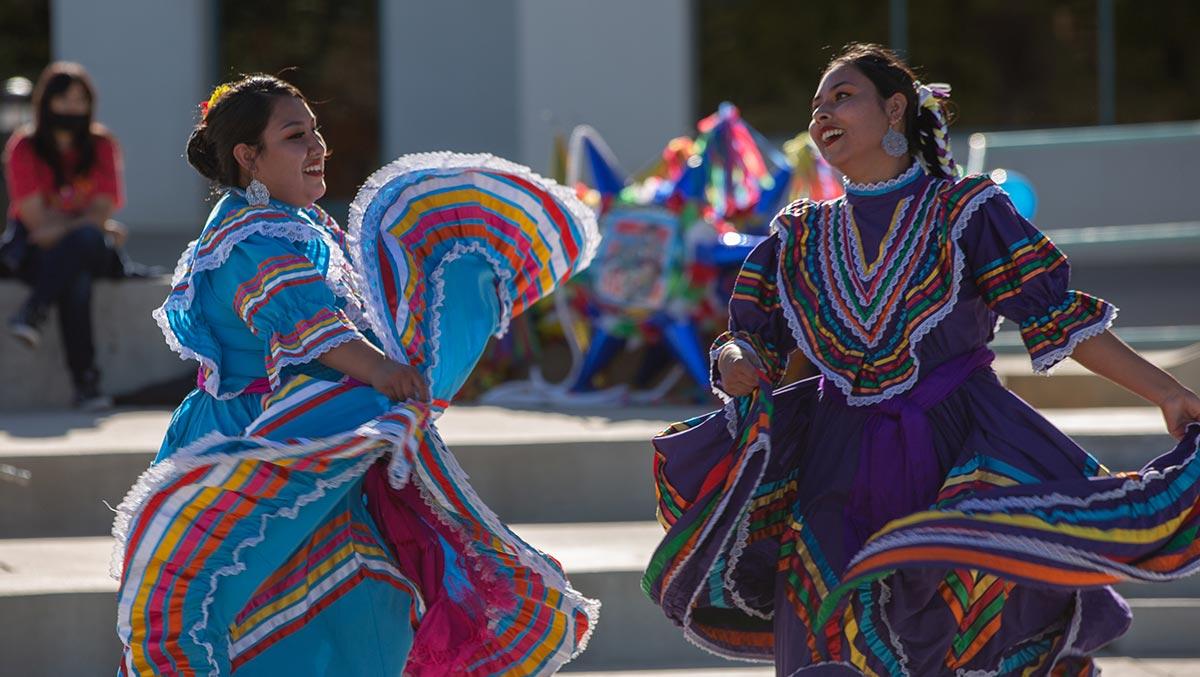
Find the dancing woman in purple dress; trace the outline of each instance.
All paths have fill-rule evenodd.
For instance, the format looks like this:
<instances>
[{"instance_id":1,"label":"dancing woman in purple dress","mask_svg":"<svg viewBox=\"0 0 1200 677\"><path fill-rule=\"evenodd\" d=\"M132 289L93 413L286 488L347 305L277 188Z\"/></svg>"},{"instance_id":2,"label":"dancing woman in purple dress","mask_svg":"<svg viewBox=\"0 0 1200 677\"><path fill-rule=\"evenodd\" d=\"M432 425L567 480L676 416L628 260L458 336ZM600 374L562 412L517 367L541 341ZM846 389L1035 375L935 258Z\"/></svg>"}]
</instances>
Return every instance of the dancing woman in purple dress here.
<instances>
[{"instance_id":1,"label":"dancing woman in purple dress","mask_svg":"<svg viewBox=\"0 0 1200 677\"><path fill-rule=\"evenodd\" d=\"M853 45L830 63L814 97L810 131L824 157L846 176L846 197L828 201L797 201L778 214L770 236L746 259L730 301L730 329L712 346L713 382L726 410L676 425L655 440L655 482L666 536L647 569L643 587L691 641L733 659L774 661L779 675L1093 675L1092 653L1128 629L1131 610L1110 586L1122 580L1167 581L1200 569L1200 462L1195 461L1200 430L1200 397L1143 359L1108 331L1117 308L1070 287L1067 260L1038 229L1019 215L1004 192L984 176L957 177L947 134L947 85L922 85L893 53L874 45ZM1001 318L1017 323L1037 373L1069 357L1156 404L1179 445L1138 472L1114 474L999 383L988 345ZM777 391L790 353L798 348L822 374Z\"/></svg>"}]
</instances>

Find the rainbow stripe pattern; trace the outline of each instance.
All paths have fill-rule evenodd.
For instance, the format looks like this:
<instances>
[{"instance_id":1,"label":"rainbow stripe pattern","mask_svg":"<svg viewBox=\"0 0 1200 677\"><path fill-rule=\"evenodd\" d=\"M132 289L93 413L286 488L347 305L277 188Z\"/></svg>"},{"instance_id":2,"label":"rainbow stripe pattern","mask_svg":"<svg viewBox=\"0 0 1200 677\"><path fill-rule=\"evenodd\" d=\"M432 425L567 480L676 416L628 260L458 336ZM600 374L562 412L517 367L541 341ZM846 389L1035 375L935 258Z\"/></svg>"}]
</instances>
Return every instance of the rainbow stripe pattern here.
<instances>
[{"instance_id":1,"label":"rainbow stripe pattern","mask_svg":"<svg viewBox=\"0 0 1200 677\"><path fill-rule=\"evenodd\" d=\"M771 456L770 423L776 405L770 382L764 381L752 395L735 399L725 413L736 421L737 437L728 436L728 422L719 411L674 425L655 438L654 474L659 518L668 533L655 552L643 576L642 589L676 623L682 626L688 638L707 650L731 658L770 660L774 636L769 618L775 577L773 556L762 569L762 558L745 556L747 552L765 546L770 550L787 510L794 495L794 477L763 483L763 477L777 477L789 460ZM816 378L780 390L778 396L791 405L817 396ZM742 583L757 582L766 589L751 592Z\"/></svg>"},{"instance_id":2,"label":"rainbow stripe pattern","mask_svg":"<svg viewBox=\"0 0 1200 677\"><path fill-rule=\"evenodd\" d=\"M431 420L453 394L434 388L434 403L392 402L356 381L335 382L307 374L288 374L262 399L263 413L238 435L209 434L148 469L118 508L113 573L119 580L118 633L125 646L121 675L286 674L307 668L319 645L349 674L528 676L552 674L585 648L598 616L598 603L575 592L558 562L518 539L477 495ZM440 359L459 371L471 369L479 355L439 354L435 318L445 297L464 303L466 294L494 293L502 302L501 325L586 264L598 246L594 215L566 190L495 157L438 155L402 158L372 177L355 203L354 229L343 242L317 212L306 212L305 232L319 243L313 256L278 256L263 260L233 297L234 309L252 328L261 325L280 291L320 282L336 289L361 279L364 288L347 289L347 299L363 298L390 357L418 364L426 372ZM318 313L266 338L276 365L338 339L350 318L333 311ZM449 290L439 287L441 266L469 253L491 262L491 285ZM416 515L443 564L415 569L399 522L379 521L401 513ZM217 232L196 244L229 255ZM348 249L359 267L348 275L339 257ZM300 240L290 225L266 233ZM355 627L355 632L331 637L337 627ZM198 269L191 257L182 284ZM435 613L438 623L421 623Z\"/></svg>"},{"instance_id":3,"label":"rainbow stripe pattern","mask_svg":"<svg viewBox=\"0 0 1200 677\"><path fill-rule=\"evenodd\" d=\"M1046 373L1056 364L1067 357L1078 343L1107 329L1112 323L1116 314L1116 308L1102 299L1077 291L1069 290L1060 304L1049 309L1044 315L1030 317L1021 323L1020 330L1024 342L1033 362L1034 369L1039 373Z\"/></svg>"},{"instance_id":4,"label":"rainbow stripe pattern","mask_svg":"<svg viewBox=\"0 0 1200 677\"><path fill-rule=\"evenodd\" d=\"M118 596L118 634L126 647L123 668L125 675L176 674L226 674L300 628L310 612L332 603L366 579L383 581L376 594L397 590L411 597L415 586L388 564L353 492L356 482L398 437L412 439L425 413L411 406L391 414L389 436L356 432L317 442L263 437L272 429L264 425L245 437L213 436L148 469L118 509L114 574L122 581ZM349 388L336 386L290 394L293 410L308 411ZM212 616L231 597L243 609L237 616L219 619ZM359 511L355 520L338 517L347 510ZM258 578L235 577L244 570L259 574ZM267 540L271 549L255 548Z\"/></svg>"},{"instance_id":5,"label":"rainbow stripe pattern","mask_svg":"<svg viewBox=\"0 0 1200 677\"><path fill-rule=\"evenodd\" d=\"M919 368L914 344L952 310L957 300L962 253L955 240L976 208L1000 191L987 178L971 177L957 182L931 180L918 194L900 201L881 249L881 259L867 263L853 221L853 212L845 198L825 202L797 201L780 213L772 227L783 236L778 276L784 297L783 308L791 322L797 343L854 404L871 404L910 388L915 382Z\"/></svg>"},{"instance_id":6,"label":"rainbow stripe pattern","mask_svg":"<svg viewBox=\"0 0 1200 677\"><path fill-rule=\"evenodd\" d=\"M569 190L531 173L528 169L488 155L429 153L402 157L369 177L351 207L349 232L350 246L357 268L381 283L367 290L372 295L368 320L389 354L405 355L412 364L427 364L435 347L430 345L427 316L438 307L437 270L444 263L469 254L486 258L495 271L505 318L497 333L504 334L509 319L555 289L558 284L590 263L600 243L595 216ZM363 224L380 224L369 229Z\"/></svg>"},{"instance_id":7,"label":"rainbow stripe pattern","mask_svg":"<svg viewBox=\"0 0 1200 677\"><path fill-rule=\"evenodd\" d=\"M1003 255L977 268L973 273L976 284L984 300L990 307L1020 293L1022 285L1038 277L1049 273L1066 264L1067 259L1042 232L1038 231L1010 243L1008 251Z\"/></svg>"},{"instance_id":8,"label":"rainbow stripe pattern","mask_svg":"<svg viewBox=\"0 0 1200 677\"><path fill-rule=\"evenodd\" d=\"M719 412L676 424L655 439L654 475L660 520L668 531L646 570L642 589L702 648L733 659L772 661L775 657L775 615L792 616L789 651L807 653L806 665L846 663L866 675L935 674L979 669L982 655L996 674L1095 674L1088 649L1075 646L1074 628L1091 613L1100 619L1116 612L1104 587L1123 581L1167 581L1200 572L1200 424L1193 424L1176 447L1136 472L1113 474L1082 452L1078 477L1047 482L1033 465L1026 469L984 453L965 454L948 474L932 508L890 522L842 569L833 568L795 490L804 465L795 444L778 453L771 444L772 432L783 438L809 425L806 415L818 394L813 379L771 393L767 381L754 394L735 400L736 437L730 437ZM1074 613L1027 637L1002 636L1006 605L1046 594L1075 595ZM920 629L946 621L952 630L937 665L909 663L929 646ZM924 606L918 617L891 611L897 598ZM912 623L921 646L906 647L906 634L896 623ZM772 419L771 411L787 411L786 421Z\"/></svg>"},{"instance_id":9,"label":"rainbow stripe pattern","mask_svg":"<svg viewBox=\"0 0 1200 677\"><path fill-rule=\"evenodd\" d=\"M271 257L258 263L257 272L237 289L232 302L234 312L255 332L269 342L262 365L271 383L277 386L281 367L304 362L339 343L358 336L354 321L361 316L361 300L349 282L352 278L346 246L346 234L329 215L316 205L300 209L274 202L262 207L250 206L239 191L230 191L216 203L199 237L186 248L177 265L170 294L154 315L169 347L185 359L196 359L204 376L204 390L223 400L240 394L240 388L222 384L222 349L204 314L193 308L197 277L224 265L238 244L257 235L277 237L297 244L295 254ZM255 319L278 298L302 290L307 285L327 286L337 299L338 308L297 320L295 326L272 329Z\"/></svg>"}]
</instances>

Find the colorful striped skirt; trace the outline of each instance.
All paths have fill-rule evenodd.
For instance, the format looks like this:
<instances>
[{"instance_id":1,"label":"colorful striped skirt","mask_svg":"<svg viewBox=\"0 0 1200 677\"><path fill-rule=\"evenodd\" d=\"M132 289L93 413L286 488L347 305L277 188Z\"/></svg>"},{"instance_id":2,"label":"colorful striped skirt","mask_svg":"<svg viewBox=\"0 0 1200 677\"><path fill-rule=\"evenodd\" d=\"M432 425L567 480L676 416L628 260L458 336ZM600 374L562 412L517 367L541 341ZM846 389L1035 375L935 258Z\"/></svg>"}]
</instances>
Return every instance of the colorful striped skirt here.
<instances>
[{"instance_id":1,"label":"colorful striped skirt","mask_svg":"<svg viewBox=\"0 0 1200 677\"><path fill-rule=\"evenodd\" d=\"M645 574L642 587L694 644L728 658L775 663L780 675L996 675L1095 674L1090 654L1128 630L1131 610L1110 586L1121 581L1155 582L1179 578L1200 570L1200 460L1200 425L1193 425L1174 448L1136 472L1112 473L1013 394L984 366L971 372L943 398L923 412L931 431L926 457L864 482L858 462L872 435L895 434L892 454L908 445L903 428L889 432L880 426L878 406L850 407L816 377L772 393L766 382L754 395L735 399L726 409L675 425L654 440L659 517L667 531ZM922 488L921 463L937 470L933 484ZM914 486L919 507L899 510ZM903 417L897 404L888 415Z\"/></svg>"},{"instance_id":2,"label":"colorful striped skirt","mask_svg":"<svg viewBox=\"0 0 1200 677\"><path fill-rule=\"evenodd\" d=\"M194 392L177 413L162 452L118 508L113 574L119 579L118 634L125 647L120 675L359 675L549 675L583 650L597 620L599 604L574 591L557 561L518 539L476 494L433 423L478 361L490 335L503 332L510 319L588 263L598 244L594 217L571 193L517 166L488 156L432 154L402 158L369 178L352 209L348 241L371 335L391 358L419 367L431 385L433 402L394 402L363 384L286 370L275 391L220 400Z\"/></svg>"}]
</instances>

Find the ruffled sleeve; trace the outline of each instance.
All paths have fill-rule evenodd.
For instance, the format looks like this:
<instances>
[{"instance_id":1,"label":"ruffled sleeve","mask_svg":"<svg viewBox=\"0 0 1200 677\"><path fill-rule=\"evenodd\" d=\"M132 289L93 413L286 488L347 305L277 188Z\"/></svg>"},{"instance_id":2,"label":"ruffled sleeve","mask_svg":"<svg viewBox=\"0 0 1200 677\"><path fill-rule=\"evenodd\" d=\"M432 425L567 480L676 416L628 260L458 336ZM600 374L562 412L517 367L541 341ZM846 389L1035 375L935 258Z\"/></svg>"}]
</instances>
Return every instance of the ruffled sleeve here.
<instances>
[{"instance_id":1,"label":"ruffled sleeve","mask_svg":"<svg viewBox=\"0 0 1200 677\"><path fill-rule=\"evenodd\" d=\"M713 388L723 399L731 397L722 389L717 361L721 349L730 342L755 353L760 358L769 380L777 385L782 381L787 365L788 356L795 349L796 345L781 308L778 287L776 283L780 240L777 232L759 244L746 259L736 280L729 304L729 330L717 337L710 351L710 365Z\"/></svg>"},{"instance_id":2,"label":"ruffled sleeve","mask_svg":"<svg viewBox=\"0 0 1200 677\"><path fill-rule=\"evenodd\" d=\"M307 250L324 247L314 243L295 242L254 234L233 247L227 263L211 273L213 288L221 297L230 300L233 311L257 337L265 342L265 369L273 387L278 383L280 370L287 366L309 362L331 349L348 341L364 338L344 311L314 260L323 260L319 253Z\"/></svg>"},{"instance_id":3,"label":"ruffled sleeve","mask_svg":"<svg viewBox=\"0 0 1200 677\"><path fill-rule=\"evenodd\" d=\"M1056 364L1069 356L1078 344L1105 331L1113 322L1118 309L1101 299L1069 288L1070 268L1065 255L1036 227L1017 213L1008 197L1001 194L987 201L971 218L962 240L972 278L984 302L996 313L1018 324L1035 371L1043 374Z\"/></svg>"}]
</instances>

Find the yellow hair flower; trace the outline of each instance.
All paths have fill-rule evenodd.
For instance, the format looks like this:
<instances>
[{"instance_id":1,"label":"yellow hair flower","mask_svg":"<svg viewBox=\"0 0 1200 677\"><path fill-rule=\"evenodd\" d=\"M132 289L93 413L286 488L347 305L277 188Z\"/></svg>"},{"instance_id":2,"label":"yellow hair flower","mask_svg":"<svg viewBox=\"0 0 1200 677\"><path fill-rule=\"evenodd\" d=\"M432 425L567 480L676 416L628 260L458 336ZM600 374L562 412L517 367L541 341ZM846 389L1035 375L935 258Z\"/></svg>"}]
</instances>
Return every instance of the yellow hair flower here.
<instances>
[{"instance_id":1,"label":"yellow hair flower","mask_svg":"<svg viewBox=\"0 0 1200 677\"><path fill-rule=\"evenodd\" d=\"M233 89L231 85L227 84L221 84L214 89L208 100L200 104L202 118L207 116L209 109L217 103L222 97Z\"/></svg>"}]
</instances>

